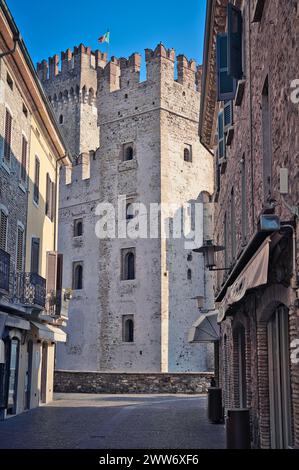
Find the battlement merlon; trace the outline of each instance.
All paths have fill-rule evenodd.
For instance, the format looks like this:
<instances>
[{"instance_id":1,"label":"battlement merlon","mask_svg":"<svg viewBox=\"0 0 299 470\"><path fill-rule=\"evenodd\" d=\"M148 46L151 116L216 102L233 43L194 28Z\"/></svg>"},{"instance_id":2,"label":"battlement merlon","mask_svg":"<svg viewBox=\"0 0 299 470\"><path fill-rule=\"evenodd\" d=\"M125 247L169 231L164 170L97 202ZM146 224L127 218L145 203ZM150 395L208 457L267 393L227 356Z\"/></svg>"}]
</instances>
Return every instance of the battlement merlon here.
<instances>
[{"instance_id":1,"label":"battlement merlon","mask_svg":"<svg viewBox=\"0 0 299 470\"><path fill-rule=\"evenodd\" d=\"M135 53L128 58L117 58L113 56L106 66L98 68L98 90L105 92L112 92L123 89L132 88L140 83L141 54ZM163 44L159 44L155 50L149 49L145 49L145 58L147 70L147 75L146 80L149 82L159 83L164 75L169 80L174 79L174 70L176 59L175 49L166 49ZM189 60L183 55L177 56L177 66L178 78L177 82L188 88L194 89L200 80L200 73L194 60Z\"/></svg>"},{"instance_id":2,"label":"battlement merlon","mask_svg":"<svg viewBox=\"0 0 299 470\"><path fill-rule=\"evenodd\" d=\"M97 174L97 160L99 148L96 151L82 152L75 161L74 159L72 166L64 167L61 168L60 179L61 189L66 186L77 184L81 184L81 182L86 180L90 180L91 176Z\"/></svg>"},{"instance_id":3,"label":"battlement merlon","mask_svg":"<svg viewBox=\"0 0 299 470\"><path fill-rule=\"evenodd\" d=\"M56 76L68 78L70 72L79 74L83 68L97 69L99 67L104 67L107 63L107 54L98 50L92 51L90 47L86 47L82 43L78 47L74 47L73 52L71 49L61 52L61 70L59 70L59 55L57 54L47 60L49 61L44 60L40 63L37 64L37 72L39 77L42 82L49 80L55 80Z\"/></svg>"}]
</instances>

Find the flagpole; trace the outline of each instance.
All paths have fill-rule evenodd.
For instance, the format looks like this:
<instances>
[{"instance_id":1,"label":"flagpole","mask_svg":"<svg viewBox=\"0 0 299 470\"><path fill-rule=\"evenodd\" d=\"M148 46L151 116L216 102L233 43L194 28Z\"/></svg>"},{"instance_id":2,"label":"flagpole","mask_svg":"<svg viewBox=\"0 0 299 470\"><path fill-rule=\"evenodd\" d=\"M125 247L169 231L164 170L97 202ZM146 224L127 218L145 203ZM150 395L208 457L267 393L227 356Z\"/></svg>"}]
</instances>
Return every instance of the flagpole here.
<instances>
[{"instance_id":1,"label":"flagpole","mask_svg":"<svg viewBox=\"0 0 299 470\"><path fill-rule=\"evenodd\" d=\"M109 41L107 43L107 62L109 62L109 58L110 46L110 30L108 27L107 30L109 34Z\"/></svg>"}]
</instances>

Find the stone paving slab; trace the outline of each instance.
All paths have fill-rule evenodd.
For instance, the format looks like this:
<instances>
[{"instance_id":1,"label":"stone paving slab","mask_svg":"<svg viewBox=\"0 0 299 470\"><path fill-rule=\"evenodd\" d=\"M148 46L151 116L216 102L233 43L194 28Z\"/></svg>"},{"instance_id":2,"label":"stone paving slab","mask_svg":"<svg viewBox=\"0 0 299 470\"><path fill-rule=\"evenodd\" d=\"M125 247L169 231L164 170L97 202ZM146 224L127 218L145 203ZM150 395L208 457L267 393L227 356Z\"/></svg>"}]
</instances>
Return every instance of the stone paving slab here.
<instances>
[{"instance_id":1,"label":"stone paving slab","mask_svg":"<svg viewBox=\"0 0 299 470\"><path fill-rule=\"evenodd\" d=\"M207 419L207 399L203 396L169 395L124 395L118 396L98 395L62 394L56 396L54 402L49 405L28 412L0 423L0 449L149 449L211 449L224 448L224 425L211 425Z\"/></svg>"}]
</instances>

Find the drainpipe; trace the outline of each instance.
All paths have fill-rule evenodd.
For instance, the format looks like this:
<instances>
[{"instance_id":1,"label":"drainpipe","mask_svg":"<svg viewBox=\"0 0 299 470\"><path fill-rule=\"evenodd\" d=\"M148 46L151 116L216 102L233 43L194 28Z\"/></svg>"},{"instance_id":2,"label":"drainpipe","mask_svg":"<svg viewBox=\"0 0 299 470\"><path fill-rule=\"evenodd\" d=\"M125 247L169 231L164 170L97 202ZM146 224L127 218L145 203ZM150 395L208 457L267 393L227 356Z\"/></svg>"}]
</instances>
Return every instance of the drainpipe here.
<instances>
[{"instance_id":1,"label":"drainpipe","mask_svg":"<svg viewBox=\"0 0 299 470\"><path fill-rule=\"evenodd\" d=\"M58 177L59 163L66 158L67 158L67 155L65 155L57 160L56 159L55 179L55 190L56 188L55 195L55 201L54 220L54 250L52 251L56 252L57 248L57 235L58 217L58 205L57 201L59 196L59 187L58 182L59 178Z\"/></svg>"},{"instance_id":2,"label":"drainpipe","mask_svg":"<svg viewBox=\"0 0 299 470\"><path fill-rule=\"evenodd\" d=\"M5 52L0 53L0 59L9 55L13 55L16 50L16 47L18 43L20 40L20 35L18 34L13 37L14 45L12 49Z\"/></svg>"}]
</instances>

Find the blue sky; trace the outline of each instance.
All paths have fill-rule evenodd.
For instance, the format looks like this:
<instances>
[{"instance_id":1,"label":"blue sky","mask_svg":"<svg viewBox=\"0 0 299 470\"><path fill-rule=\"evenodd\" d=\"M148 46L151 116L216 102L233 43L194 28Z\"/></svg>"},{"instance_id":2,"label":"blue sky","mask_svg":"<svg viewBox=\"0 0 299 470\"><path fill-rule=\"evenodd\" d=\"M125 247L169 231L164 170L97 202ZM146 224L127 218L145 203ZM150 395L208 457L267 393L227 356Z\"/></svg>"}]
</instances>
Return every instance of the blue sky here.
<instances>
[{"instance_id":1,"label":"blue sky","mask_svg":"<svg viewBox=\"0 0 299 470\"><path fill-rule=\"evenodd\" d=\"M144 53L145 48L153 48L161 41L168 47L174 47L177 54L183 53L189 58L194 58L198 63L202 63L202 56L206 0L114 0L82 0L7 0L8 5L14 17L28 48L34 63L48 57L79 44L83 43L88 46L106 51L106 45L99 45L97 40L109 27L111 34L110 54L119 57L127 57L134 52Z\"/></svg>"}]
</instances>

